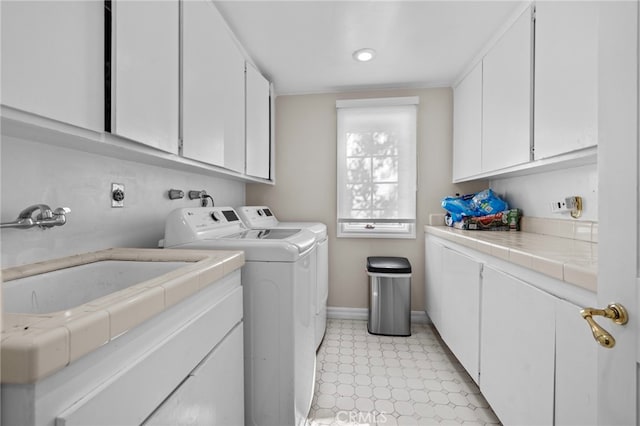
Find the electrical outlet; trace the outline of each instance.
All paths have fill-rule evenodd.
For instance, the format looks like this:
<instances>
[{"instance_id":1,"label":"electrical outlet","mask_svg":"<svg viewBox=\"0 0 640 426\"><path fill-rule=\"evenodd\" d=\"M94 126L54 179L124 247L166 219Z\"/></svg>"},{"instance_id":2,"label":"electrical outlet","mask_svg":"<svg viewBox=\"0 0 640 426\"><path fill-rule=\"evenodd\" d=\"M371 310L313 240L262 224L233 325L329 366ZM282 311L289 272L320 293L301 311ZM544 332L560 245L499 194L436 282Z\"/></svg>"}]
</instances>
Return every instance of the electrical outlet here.
<instances>
[{"instance_id":1,"label":"electrical outlet","mask_svg":"<svg viewBox=\"0 0 640 426\"><path fill-rule=\"evenodd\" d=\"M565 201L564 200L562 201L555 201L551 203L550 204L550 208L552 213L558 213L567 212L571 210L567 208Z\"/></svg>"},{"instance_id":2,"label":"electrical outlet","mask_svg":"<svg viewBox=\"0 0 640 426\"><path fill-rule=\"evenodd\" d=\"M120 208L124 207L125 189L124 184L112 183L110 196L111 200L111 208Z\"/></svg>"},{"instance_id":3,"label":"electrical outlet","mask_svg":"<svg viewBox=\"0 0 640 426\"><path fill-rule=\"evenodd\" d=\"M577 208L578 201L576 196L567 197L563 200L550 203L551 213L558 213L571 212Z\"/></svg>"}]
</instances>

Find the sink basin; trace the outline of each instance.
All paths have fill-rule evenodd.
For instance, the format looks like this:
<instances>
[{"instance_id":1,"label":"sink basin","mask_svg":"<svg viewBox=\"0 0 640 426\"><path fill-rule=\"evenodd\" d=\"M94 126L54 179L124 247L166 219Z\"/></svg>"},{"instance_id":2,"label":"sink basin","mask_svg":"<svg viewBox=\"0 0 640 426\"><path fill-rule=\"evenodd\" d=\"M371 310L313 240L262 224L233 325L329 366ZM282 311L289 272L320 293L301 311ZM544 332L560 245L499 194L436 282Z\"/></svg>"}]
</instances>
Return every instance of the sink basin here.
<instances>
[{"instance_id":1,"label":"sink basin","mask_svg":"<svg viewBox=\"0 0 640 426\"><path fill-rule=\"evenodd\" d=\"M185 301L192 300L197 292L209 288L222 289L239 279L240 269L244 264L244 253L240 251L163 249L111 248L2 269L0 279L3 303L1 341L0 350L2 358L0 375L2 384L32 384L58 371L156 317Z\"/></svg>"},{"instance_id":2,"label":"sink basin","mask_svg":"<svg viewBox=\"0 0 640 426\"><path fill-rule=\"evenodd\" d=\"M159 276L190 264L190 262L164 262L105 260L66 268L5 282L3 286L3 302L4 312L10 313L33 314L45 314L70 309L101 297L124 289L139 283Z\"/></svg>"}]
</instances>

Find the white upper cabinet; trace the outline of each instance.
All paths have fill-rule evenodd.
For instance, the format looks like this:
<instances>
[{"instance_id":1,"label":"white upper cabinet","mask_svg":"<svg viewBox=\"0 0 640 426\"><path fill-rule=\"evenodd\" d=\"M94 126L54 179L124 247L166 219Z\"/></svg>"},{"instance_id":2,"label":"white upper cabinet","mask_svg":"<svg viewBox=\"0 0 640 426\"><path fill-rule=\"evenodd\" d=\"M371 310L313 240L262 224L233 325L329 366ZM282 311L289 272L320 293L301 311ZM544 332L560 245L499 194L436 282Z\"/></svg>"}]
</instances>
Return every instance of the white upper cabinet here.
<instances>
[{"instance_id":1,"label":"white upper cabinet","mask_svg":"<svg viewBox=\"0 0 640 426\"><path fill-rule=\"evenodd\" d=\"M482 167L483 172L492 171L528 162L530 158L531 141L532 43L532 30L531 11L528 7L483 59L483 92L482 96L483 108Z\"/></svg>"},{"instance_id":2,"label":"white upper cabinet","mask_svg":"<svg viewBox=\"0 0 640 426\"><path fill-rule=\"evenodd\" d=\"M97 131L104 131L104 2L93 1L2 1L1 34L2 67L1 72L2 104L73 125Z\"/></svg>"},{"instance_id":3,"label":"white upper cabinet","mask_svg":"<svg viewBox=\"0 0 640 426\"><path fill-rule=\"evenodd\" d=\"M535 116L534 133L535 137L534 152L535 159L542 159L592 146L597 145L598 35L598 2L538 2L536 6L535 59Z\"/></svg>"},{"instance_id":4,"label":"white upper cabinet","mask_svg":"<svg viewBox=\"0 0 640 426\"><path fill-rule=\"evenodd\" d=\"M454 181L481 173L482 143L482 64L480 61L454 90L454 107L453 118L454 122L453 145L453 177Z\"/></svg>"},{"instance_id":5,"label":"white upper cabinet","mask_svg":"<svg viewBox=\"0 0 640 426\"><path fill-rule=\"evenodd\" d=\"M177 155L179 142L178 128L179 112L179 2L174 0L145 2L122 0L112 2L113 41L112 70L112 125L111 132Z\"/></svg>"},{"instance_id":6,"label":"white upper cabinet","mask_svg":"<svg viewBox=\"0 0 640 426\"><path fill-rule=\"evenodd\" d=\"M211 1L204 0L190 0L183 3L183 156L243 173L245 158L245 61L222 17Z\"/></svg>"},{"instance_id":7,"label":"white upper cabinet","mask_svg":"<svg viewBox=\"0 0 640 426\"><path fill-rule=\"evenodd\" d=\"M265 78L248 62L246 65L246 174L252 176L268 179L270 178L270 86L269 81Z\"/></svg>"}]
</instances>

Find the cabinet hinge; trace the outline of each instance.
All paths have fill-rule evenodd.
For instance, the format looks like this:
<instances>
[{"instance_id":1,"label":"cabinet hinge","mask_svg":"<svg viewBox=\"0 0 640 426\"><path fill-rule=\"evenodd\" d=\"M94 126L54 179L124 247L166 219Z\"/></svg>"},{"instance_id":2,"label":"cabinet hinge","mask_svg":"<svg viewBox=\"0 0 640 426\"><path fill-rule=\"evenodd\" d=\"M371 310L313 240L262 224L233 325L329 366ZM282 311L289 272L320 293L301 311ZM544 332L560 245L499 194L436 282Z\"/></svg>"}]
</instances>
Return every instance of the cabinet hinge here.
<instances>
[{"instance_id":1,"label":"cabinet hinge","mask_svg":"<svg viewBox=\"0 0 640 426\"><path fill-rule=\"evenodd\" d=\"M531 9L531 19L534 23L536 19L536 7L534 4Z\"/></svg>"},{"instance_id":2,"label":"cabinet hinge","mask_svg":"<svg viewBox=\"0 0 640 426\"><path fill-rule=\"evenodd\" d=\"M181 137L178 141L178 155L181 156L183 155L183 140Z\"/></svg>"}]
</instances>

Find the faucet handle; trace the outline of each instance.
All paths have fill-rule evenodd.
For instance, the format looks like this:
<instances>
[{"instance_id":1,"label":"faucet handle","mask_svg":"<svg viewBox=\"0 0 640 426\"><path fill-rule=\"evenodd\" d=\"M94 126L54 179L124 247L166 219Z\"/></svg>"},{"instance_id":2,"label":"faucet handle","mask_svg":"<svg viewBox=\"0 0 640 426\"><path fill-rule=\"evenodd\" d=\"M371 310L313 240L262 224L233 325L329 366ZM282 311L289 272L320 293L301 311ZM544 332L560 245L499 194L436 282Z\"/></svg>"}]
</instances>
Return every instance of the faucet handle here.
<instances>
[{"instance_id":1,"label":"faucet handle","mask_svg":"<svg viewBox=\"0 0 640 426\"><path fill-rule=\"evenodd\" d=\"M64 215L71 212L71 209L68 207L58 207L60 208L56 208L53 212L53 214L57 216L62 215Z\"/></svg>"},{"instance_id":2,"label":"faucet handle","mask_svg":"<svg viewBox=\"0 0 640 426\"><path fill-rule=\"evenodd\" d=\"M53 217L53 213L51 209L49 208L41 208L39 213L36 216L36 220L40 221L41 220L45 220L52 219Z\"/></svg>"}]
</instances>

